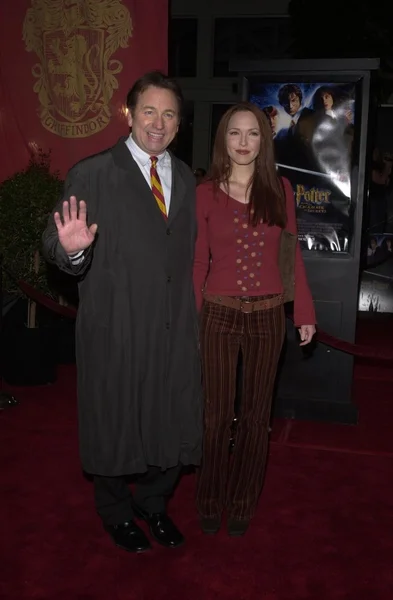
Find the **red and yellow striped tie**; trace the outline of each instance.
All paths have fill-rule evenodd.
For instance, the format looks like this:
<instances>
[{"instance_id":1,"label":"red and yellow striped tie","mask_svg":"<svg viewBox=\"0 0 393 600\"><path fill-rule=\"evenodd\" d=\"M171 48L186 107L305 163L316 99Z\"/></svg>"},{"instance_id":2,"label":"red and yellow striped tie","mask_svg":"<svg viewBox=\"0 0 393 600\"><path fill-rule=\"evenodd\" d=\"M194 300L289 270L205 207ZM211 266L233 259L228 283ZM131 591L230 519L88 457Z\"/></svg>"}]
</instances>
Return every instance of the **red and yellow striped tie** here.
<instances>
[{"instance_id":1,"label":"red and yellow striped tie","mask_svg":"<svg viewBox=\"0 0 393 600\"><path fill-rule=\"evenodd\" d=\"M151 156L151 166L150 171L152 192L157 202L159 208L163 215L166 220L167 218L167 214L164 196L162 187L160 179L157 170L157 164L158 158L154 156Z\"/></svg>"}]
</instances>

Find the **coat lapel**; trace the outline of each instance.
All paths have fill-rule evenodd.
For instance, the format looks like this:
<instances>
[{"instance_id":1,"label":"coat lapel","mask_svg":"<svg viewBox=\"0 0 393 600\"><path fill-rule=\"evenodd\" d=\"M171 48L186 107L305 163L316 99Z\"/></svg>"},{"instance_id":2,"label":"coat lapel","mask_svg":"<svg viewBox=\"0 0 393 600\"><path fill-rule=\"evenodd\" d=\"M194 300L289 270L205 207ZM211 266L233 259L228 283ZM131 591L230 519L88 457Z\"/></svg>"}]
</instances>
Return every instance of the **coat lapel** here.
<instances>
[{"instance_id":1,"label":"coat lapel","mask_svg":"<svg viewBox=\"0 0 393 600\"><path fill-rule=\"evenodd\" d=\"M133 158L125 142L127 138L123 137L112 149L115 165L126 172L126 177L129 187L134 190L133 196L135 200L147 213L149 220L153 222L158 223L165 228L166 222L158 206L150 187L137 164Z\"/></svg>"},{"instance_id":2,"label":"coat lapel","mask_svg":"<svg viewBox=\"0 0 393 600\"><path fill-rule=\"evenodd\" d=\"M147 182L133 158L125 143L127 138L123 137L119 141L112 149L112 153L116 166L125 171L126 175L131 187L137 192L134 196L141 205L142 203L150 218L158 222L164 227L173 222L183 203L186 191L186 185L178 167L178 161L171 152L172 178L172 185L170 207L167 222L163 217L152 192Z\"/></svg>"},{"instance_id":3,"label":"coat lapel","mask_svg":"<svg viewBox=\"0 0 393 600\"><path fill-rule=\"evenodd\" d=\"M181 175L177 160L171 153L172 171L172 185L170 206L168 218L168 224L172 223L179 211L183 203L186 191L186 185Z\"/></svg>"}]
</instances>

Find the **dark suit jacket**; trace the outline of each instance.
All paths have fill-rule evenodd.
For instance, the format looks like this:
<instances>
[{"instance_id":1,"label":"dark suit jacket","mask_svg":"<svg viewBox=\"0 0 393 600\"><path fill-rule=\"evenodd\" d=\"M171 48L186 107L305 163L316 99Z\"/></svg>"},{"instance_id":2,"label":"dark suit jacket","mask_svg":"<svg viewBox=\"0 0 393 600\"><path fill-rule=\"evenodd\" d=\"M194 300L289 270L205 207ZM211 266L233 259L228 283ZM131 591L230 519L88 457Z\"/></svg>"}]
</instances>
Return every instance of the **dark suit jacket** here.
<instances>
[{"instance_id":1,"label":"dark suit jacket","mask_svg":"<svg viewBox=\"0 0 393 600\"><path fill-rule=\"evenodd\" d=\"M305 169L313 170L315 166L315 161L313 160L311 144L314 129L315 125L314 120L314 111L307 108L301 110L300 115L295 125L280 130L275 139L276 158L279 163Z\"/></svg>"}]
</instances>

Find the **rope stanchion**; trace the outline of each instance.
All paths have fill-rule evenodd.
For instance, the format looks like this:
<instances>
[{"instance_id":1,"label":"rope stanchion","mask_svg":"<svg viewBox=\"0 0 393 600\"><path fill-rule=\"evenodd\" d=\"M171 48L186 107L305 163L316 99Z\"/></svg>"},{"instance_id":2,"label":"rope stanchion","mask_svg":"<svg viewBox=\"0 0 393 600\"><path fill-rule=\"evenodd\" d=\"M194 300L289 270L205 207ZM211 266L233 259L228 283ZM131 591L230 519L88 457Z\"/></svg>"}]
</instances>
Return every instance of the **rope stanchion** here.
<instances>
[{"instance_id":1,"label":"rope stanchion","mask_svg":"<svg viewBox=\"0 0 393 600\"><path fill-rule=\"evenodd\" d=\"M77 314L77 309L73 307L61 305L48 296L38 291L34 287L27 283L19 280L17 284L23 293L35 302L56 313L60 315L71 319L75 319Z\"/></svg>"},{"instance_id":2,"label":"rope stanchion","mask_svg":"<svg viewBox=\"0 0 393 600\"><path fill-rule=\"evenodd\" d=\"M332 348L357 357L380 361L386 363L393 363L393 350L390 354L383 350L375 349L368 346L355 344L333 336L322 330L318 329L316 336L317 341ZM78 311L75 307L65 306L59 304L51 298L39 291L29 284L24 281L15 281L22 292L32 300L52 311L64 317L75 319ZM286 316L293 321L293 315Z\"/></svg>"},{"instance_id":3,"label":"rope stanchion","mask_svg":"<svg viewBox=\"0 0 393 600\"><path fill-rule=\"evenodd\" d=\"M388 362L393 362L393 352L387 354L385 350L379 350L363 345L354 344L330 335L323 331L318 331L317 336L318 341L335 349L360 358L366 358L379 361Z\"/></svg>"},{"instance_id":4,"label":"rope stanchion","mask_svg":"<svg viewBox=\"0 0 393 600\"><path fill-rule=\"evenodd\" d=\"M47 295L41 292L23 280L17 279L13 273L3 264L2 266L4 271L7 275L20 289L29 299L45 307L49 310L64 317L75 319L77 314L77 309L74 307L61 305Z\"/></svg>"},{"instance_id":5,"label":"rope stanchion","mask_svg":"<svg viewBox=\"0 0 393 600\"><path fill-rule=\"evenodd\" d=\"M3 386L3 380L1 371L3 356L3 314L3 258L0 253L0 412L6 408L10 407L15 406L19 403L17 399L11 394L4 391Z\"/></svg>"},{"instance_id":6,"label":"rope stanchion","mask_svg":"<svg viewBox=\"0 0 393 600\"><path fill-rule=\"evenodd\" d=\"M332 348L357 357L386 362L393 362L393 352L387 354L385 350L377 350L368 346L351 343L331 335L322 330L318 329L316 335L316 340ZM287 315L292 321L294 320L292 315Z\"/></svg>"}]
</instances>

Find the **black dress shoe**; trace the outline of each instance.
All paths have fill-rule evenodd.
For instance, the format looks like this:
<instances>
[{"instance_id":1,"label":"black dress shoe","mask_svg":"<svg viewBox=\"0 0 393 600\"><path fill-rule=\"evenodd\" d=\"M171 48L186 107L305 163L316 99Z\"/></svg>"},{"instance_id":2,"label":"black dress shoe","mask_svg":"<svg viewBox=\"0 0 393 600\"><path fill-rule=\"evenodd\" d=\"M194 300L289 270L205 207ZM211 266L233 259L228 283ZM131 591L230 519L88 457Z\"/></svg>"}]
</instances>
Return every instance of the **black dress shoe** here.
<instances>
[{"instance_id":1,"label":"black dress shoe","mask_svg":"<svg viewBox=\"0 0 393 600\"><path fill-rule=\"evenodd\" d=\"M139 553L145 552L151 548L150 543L143 531L133 520L114 526L105 526L106 531L110 534L116 546L130 552Z\"/></svg>"},{"instance_id":2,"label":"black dress shoe","mask_svg":"<svg viewBox=\"0 0 393 600\"><path fill-rule=\"evenodd\" d=\"M150 532L153 538L161 545L172 548L178 547L184 543L184 537L167 514L165 512L148 514L141 510L134 507L135 513L141 518L146 521L149 526Z\"/></svg>"}]
</instances>

